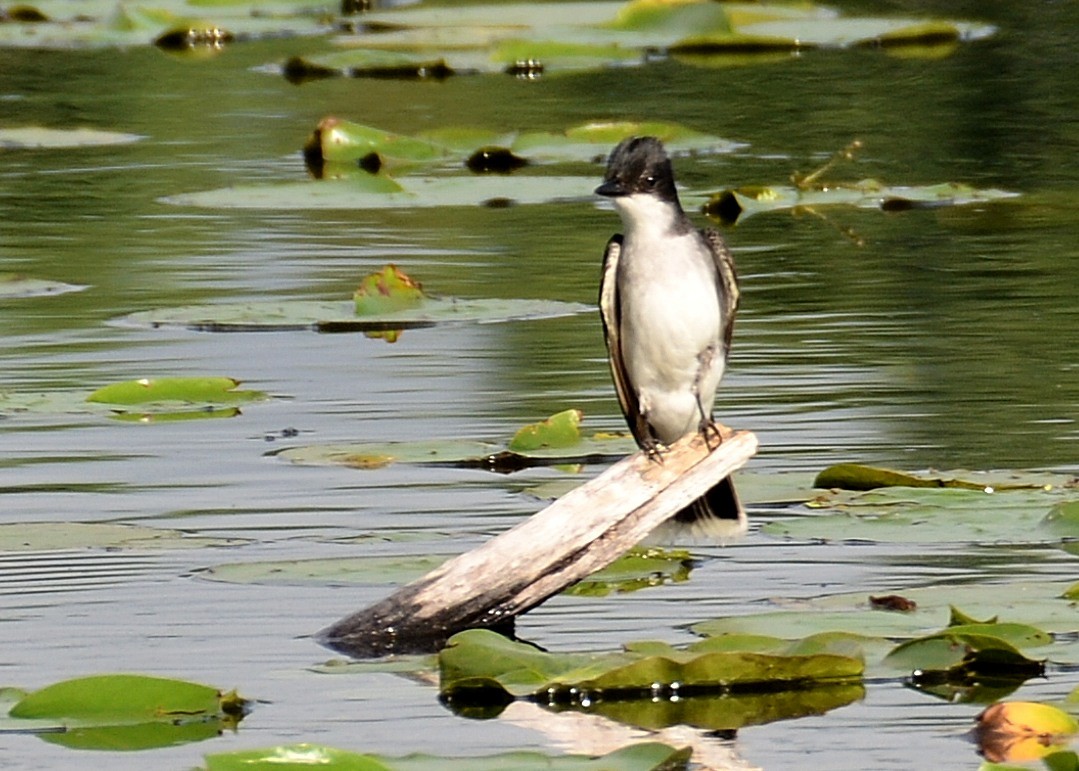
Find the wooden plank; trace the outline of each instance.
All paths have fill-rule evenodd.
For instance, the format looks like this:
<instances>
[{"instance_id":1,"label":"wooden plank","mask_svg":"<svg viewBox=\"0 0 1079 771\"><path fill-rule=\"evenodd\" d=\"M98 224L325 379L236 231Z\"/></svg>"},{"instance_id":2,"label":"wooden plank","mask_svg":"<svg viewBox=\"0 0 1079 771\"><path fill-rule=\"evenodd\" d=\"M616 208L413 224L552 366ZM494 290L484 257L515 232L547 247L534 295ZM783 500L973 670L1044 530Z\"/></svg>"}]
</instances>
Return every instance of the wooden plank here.
<instances>
[{"instance_id":1,"label":"wooden plank","mask_svg":"<svg viewBox=\"0 0 1079 771\"><path fill-rule=\"evenodd\" d=\"M756 452L757 440L751 432L734 432L721 427L725 440L711 452L699 434L690 435L671 446L658 462L639 452L610 467L607 471L557 500L542 511L476 549L456 557L374 605L353 614L318 632L315 638L324 645L361 658L397 652L435 649L450 635L465 628L507 626L516 617L584 577L610 564L671 516L742 465Z\"/></svg>"}]
</instances>

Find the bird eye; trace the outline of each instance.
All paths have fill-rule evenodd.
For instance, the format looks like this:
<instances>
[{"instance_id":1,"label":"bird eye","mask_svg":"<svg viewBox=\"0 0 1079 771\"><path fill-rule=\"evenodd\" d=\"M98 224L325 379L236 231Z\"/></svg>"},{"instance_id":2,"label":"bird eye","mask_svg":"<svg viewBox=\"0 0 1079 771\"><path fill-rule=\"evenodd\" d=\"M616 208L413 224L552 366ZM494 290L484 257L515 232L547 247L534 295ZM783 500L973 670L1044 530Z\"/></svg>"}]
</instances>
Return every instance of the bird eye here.
<instances>
[{"instance_id":1,"label":"bird eye","mask_svg":"<svg viewBox=\"0 0 1079 771\"><path fill-rule=\"evenodd\" d=\"M653 188L656 183L656 177L649 175L651 176L646 176L643 180L647 188Z\"/></svg>"}]
</instances>

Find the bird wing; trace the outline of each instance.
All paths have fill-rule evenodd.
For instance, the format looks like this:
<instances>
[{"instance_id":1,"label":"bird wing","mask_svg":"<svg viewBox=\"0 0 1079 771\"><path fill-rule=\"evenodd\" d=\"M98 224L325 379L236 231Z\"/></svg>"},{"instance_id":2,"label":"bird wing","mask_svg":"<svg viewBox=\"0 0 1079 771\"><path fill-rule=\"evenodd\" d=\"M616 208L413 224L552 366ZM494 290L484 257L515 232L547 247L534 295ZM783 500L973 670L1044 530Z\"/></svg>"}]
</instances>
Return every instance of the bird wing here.
<instances>
[{"instance_id":1,"label":"bird wing","mask_svg":"<svg viewBox=\"0 0 1079 771\"><path fill-rule=\"evenodd\" d=\"M622 354L620 330L620 312L617 288L617 275L623 240L621 234L616 234L608 241L604 255L600 289L599 303L610 367L619 402L632 434L639 446L654 442L649 426L641 413L639 401L635 390L629 380Z\"/></svg>"},{"instance_id":2,"label":"bird wing","mask_svg":"<svg viewBox=\"0 0 1079 771\"><path fill-rule=\"evenodd\" d=\"M713 229L702 230L703 236L710 246L717 269L717 288L723 301L723 309L725 316L723 320L724 358L729 356L736 312L740 301L740 294L737 275L733 257L725 241L719 232Z\"/></svg>"}]
</instances>

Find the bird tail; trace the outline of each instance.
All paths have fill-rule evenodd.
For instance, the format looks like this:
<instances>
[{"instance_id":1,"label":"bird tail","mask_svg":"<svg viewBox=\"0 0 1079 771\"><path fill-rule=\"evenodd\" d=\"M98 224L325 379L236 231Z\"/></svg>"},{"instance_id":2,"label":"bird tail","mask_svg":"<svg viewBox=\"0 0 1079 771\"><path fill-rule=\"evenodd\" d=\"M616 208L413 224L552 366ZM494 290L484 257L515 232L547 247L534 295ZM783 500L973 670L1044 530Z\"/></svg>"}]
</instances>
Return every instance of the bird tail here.
<instances>
[{"instance_id":1,"label":"bird tail","mask_svg":"<svg viewBox=\"0 0 1079 771\"><path fill-rule=\"evenodd\" d=\"M647 539L648 544L687 540L725 543L736 539L745 533L748 527L747 517L731 477L726 477L714 486L703 496L682 509L652 532Z\"/></svg>"}]
</instances>

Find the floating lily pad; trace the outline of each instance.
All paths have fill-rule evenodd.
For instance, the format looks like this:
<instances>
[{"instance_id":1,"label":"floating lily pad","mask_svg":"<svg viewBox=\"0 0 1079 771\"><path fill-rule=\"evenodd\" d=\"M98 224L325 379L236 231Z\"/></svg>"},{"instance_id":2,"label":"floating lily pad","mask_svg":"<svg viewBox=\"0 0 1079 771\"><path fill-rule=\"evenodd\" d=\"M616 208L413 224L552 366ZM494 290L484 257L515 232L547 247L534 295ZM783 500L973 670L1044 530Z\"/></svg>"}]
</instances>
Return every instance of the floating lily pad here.
<instances>
[{"instance_id":1,"label":"floating lily pad","mask_svg":"<svg viewBox=\"0 0 1079 771\"><path fill-rule=\"evenodd\" d=\"M625 594L647 588L688 581L693 564L690 554L683 550L672 550L635 548L605 568L592 574L564 591L567 595L597 597L612 594Z\"/></svg>"},{"instance_id":2,"label":"floating lily pad","mask_svg":"<svg viewBox=\"0 0 1079 771\"><path fill-rule=\"evenodd\" d=\"M423 7L374 11L364 19L386 31L338 38L338 43L349 51L312 59L310 69L353 76L444 77L459 74L503 72L529 78L563 72L644 62L665 53L694 58L736 53L744 60L754 54L766 56L778 50L871 46L886 49L949 49L960 43L993 34L992 26L942 20L843 17L826 7L809 4L751 3L717 3L701 0L672 3L647 0L625 2L502 4L494 16L488 6ZM293 65L285 71L295 79L301 68Z\"/></svg>"},{"instance_id":3,"label":"floating lily pad","mask_svg":"<svg viewBox=\"0 0 1079 771\"><path fill-rule=\"evenodd\" d=\"M833 206L849 206L896 211L918 208L967 205L1015 198L1020 194L998 189L978 189L959 183L946 183L922 186L889 186L875 180L870 179L849 183L833 183L822 189L812 188L808 189L786 186L745 187L725 190L713 194L702 204L702 211L711 218L725 224L732 225L743 219L759 213L800 208L816 209Z\"/></svg>"},{"instance_id":4,"label":"floating lily pad","mask_svg":"<svg viewBox=\"0 0 1079 771\"><path fill-rule=\"evenodd\" d=\"M180 327L200 331L223 332L276 331L367 332L426 327L446 323L490 323L566 316L593 310L589 305L556 301L507 299L465 299L429 297L417 308L357 317L353 301L290 301L179 307L134 313L119 319L122 323L150 327Z\"/></svg>"},{"instance_id":5,"label":"floating lily pad","mask_svg":"<svg viewBox=\"0 0 1079 771\"><path fill-rule=\"evenodd\" d=\"M22 523L0 524L0 552L60 550L78 548L121 548L162 550L200 548L235 545L242 542L238 540L187 535L181 531L113 523L47 522L37 523Z\"/></svg>"},{"instance_id":6,"label":"floating lily pad","mask_svg":"<svg viewBox=\"0 0 1079 771\"><path fill-rule=\"evenodd\" d=\"M514 452L527 452L545 448L561 448L573 446L581 441L579 426L584 414L579 410L569 409L558 413L540 422L527 425L518 430L509 442L508 449Z\"/></svg>"},{"instance_id":7,"label":"floating lily pad","mask_svg":"<svg viewBox=\"0 0 1079 771\"><path fill-rule=\"evenodd\" d=\"M471 440L436 440L407 442L318 445L289 448L273 454L298 465L341 465L361 469L379 468L395 463L411 463L488 469L493 471L508 472L532 466L606 462L619 459L637 450L631 439L619 438L593 437L584 437L573 446L558 448L546 447L524 452L513 452L500 444Z\"/></svg>"},{"instance_id":8,"label":"floating lily pad","mask_svg":"<svg viewBox=\"0 0 1079 771\"><path fill-rule=\"evenodd\" d=\"M38 127L10 127L0 129L0 149L60 149L82 147L107 146L133 143L145 138L138 135L82 127L70 129L65 129ZM5 27L0 23L0 35Z\"/></svg>"},{"instance_id":9,"label":"floating lily pad","mask_svg":"<svg viewBox=\"0 0 1079 771\"><path fill-rule=\"evenodd\" d=\"M177 403L188 404L227 404L248 402L268 398L264 392L239 389L240 381L227 377L171 377L151 379L147 378L108 385L98 389L86 397L86 401L119 406Z\"/></svg>"},{"instance_id":10,"label":"floating lily pad","mask_svg":"<svg viewBox=\"0 0 1079 771\"><path fill-rule=\"evenodd\" d=\"M590 200L595 183L594 178L579 176L479 176L407 177L397 180L367 173L346 179L235 186L206 191L173 195L160 199L164 203L220 209L264 209L293 211L321 209L361 210L445 206L485 206L500 208L515 204L534 204L574 200Z\"/></svg>"},{"instance_id":11,"label":"floating lily pad","mask_svg":"<svg viewBox=\"0 0 1079 771\"><path fill-rule=\"evenodd\" d=\"M418 754L401 757L363 754L319 745L301 744L206 755L206 771L289 771L316 767L339 771L478 771L564 771L673 771L686 768L691 753L689 749L676 749L660 743L641 743L620 749L597 758L577 755L552 756L536 752L514 752L478 757L443 757Z\"/></svg>"},{"instance_id":12,"label":"floating lily pad","mask_svg":"<svg viewBox=\"0 0 1079 771\"><path fill-rule=\"evenodd\" d=\"M908 589L902 593L917 604L917 609L906 614L871 609L865 592L843 594L798 602L798 609L728 617L702 622L691 628L700 635L741 634L763 634L792 639L827 631L840 631L903 640L934 633L950 621L952 606L958 606L971 615L981 617L999 616L1013 623L1028 624L1053 634L1079 634L1079 618L1073 602L1060 598L1069 582L1051 581L1034 582L1014 581L1005 584L987 583ZM1059 644L1045 650L1051 660L1068 660L1057 657L1063 650Z\"/></svg>"},{"instance_id":13,"label":"floating lily pad","mask_svg":"<svg viewBox=\"0 0 1079 771\"><path fill-rule=\"evenodd\" d=\"M0 392L0 416L30 413L76 413L106 415L116 420L142 423L231 417L241 414L238 405L269 399L268 395L263 392L238 388L239 381L226 377L176 377L172 378L142 379L109 385L90 392L73 390L35 393Z\"/></svg>"},{"instance_id":14,"label":"floating lily pad","mask_svg":"<svg viewBox=\"0 0 1079 771\"><path fill-rule=\"evenodd\" d=\"M350 557L315 559L232 563L198 570L195 575L205 579L231 583L288 586L313 585L383 585L402 584L419 577L441 565L449 556L433 554L386 557Z\"/></svg>"},{"instance_id":15,"label":"floating lily pad","mask_svg":"<svg viewBox=\"0 0 1079 771\"><path fill-rule=\"evenodd\" d=\"M74 7L64 0L33 0L22 7L36 11L38 17L33 21L0 24L0 46L26 48L96 48L110 46L157 45L165 49L188 48L211 52L232 41L289 35L326 33L329 20L320 13L325 7L324 3L314 0L220 2L208 3L197 0L157 0L153 6L119 5L108 0L84 0Z\"/></svg>"},{"instance_id":16,"label":"floating lily pad","mask_svg":"<svg viewBox=\"0 0 1079 771\"><path fill-rule=\"evenodd\" d=\"M110 674L85 677L59 682L28 694L10 708L7 720L0 721L4 729L39 733L46 741L82 749L138 750L206 739L218 735L225 726L235 726L246 712L246 701L233 692L225 693L208 686L173 679L131 674Z\"/></svg>"},{"instance_id":17,"label":"floating lily pad","mask_svg":"<svg viewBox=\"0 0 1079 771\"><path fill-rule=\"evenodd\" d=\"M1055 543L1064 538L1079 537L1079 521L1050 514L1056 505L1076 497L1076 492L1068 488L1029 488L998 491L990 486L988 490L911 488L901 487L884 488L862 493L841 493L822 496L811 502L812 507L828 513L806 513L798 517L772 520L762 527L762 532L778 537L833 541L858 541L912 543L991 543L1003 541L1018 543Z\"/></svg>"},{"instance_id":18,"label":"floating lily pad","mask_svg":"<svg viewBox=\"0 0 1079 771\"><path fill-rule=\"evenodd\" d=\"M858 464L836 464L817 474L813 486L817 488L832 488L845 490L864 491L887 487L949 488L975 490L990 493L998 491L1019 490L1046 490L1070 485L1070 479L1056 475L1010 472L959 472L924 474L914 474Z\"/></svg>"},{"instance_id":19,"label":"floating lily pad","mask_svg":"<svg viewBox=\"0 0 1079 771\"><path fill-rule=\"evenodd\" d=\"M670 153L713 153L730 152L744 145L700 132L678 124L659 122L597 121L574 126L562 132L535 132L505 133L466 127L447 127L407 136L331 117L322 119L304 147L304 154L308 164L318 167L327 164L359 164L370 171L405 164L444 162L451 157L459 163L484 148L499 148L516 155L525 163L536 161L555 162L579 161L588 162L604 157L619 141L633 135L651 135L661 139ZM372 154L378 156L377 164L368 160Z\"/></svg>"},{"instance_id":20,"label":"floating lily pad","mask_svg":"<svg viewBox=\"0 0 1079 771\"><path fill-rule=\"evenodd\" d=\"M370 274L362 280L353 297L355 312L358 316L375 317L400 311L412 311L424 304L427 299L420 284L409 277L393 265L388 265L380 271Z\"/></svg>"},{"instance_id":21,"label":"floating lily pad","mask_svg":"<svg viewBox=\"0 0 1079 771\"><path fill-rule=\"evenodd\" d=\"M0 273L0 299L37 297L62 294L85 290L87 286L74 285L12 273Z\"/></svg>"},{"instance_id":22,"label":"floating lily pad","mask_svg":"<svg viewBox=\"0 0 1079 771\"><path fill-rule=\"evenodd\" d=\"M607 699L631 695L644 696L666 689L762 690L776 691L784 687L806 687L814 683L858 682L865 667L860 659L830 653L811 655L721 651L665 648L659 653L642 654L632 651L608 654L551 654L487 630L470 630L453 635L439 655L440 689L443 695L463 699L469 694L501 690L515 697L539 695L554 702L576 699L582 691Z\"/></svg>"}]
</instances>

